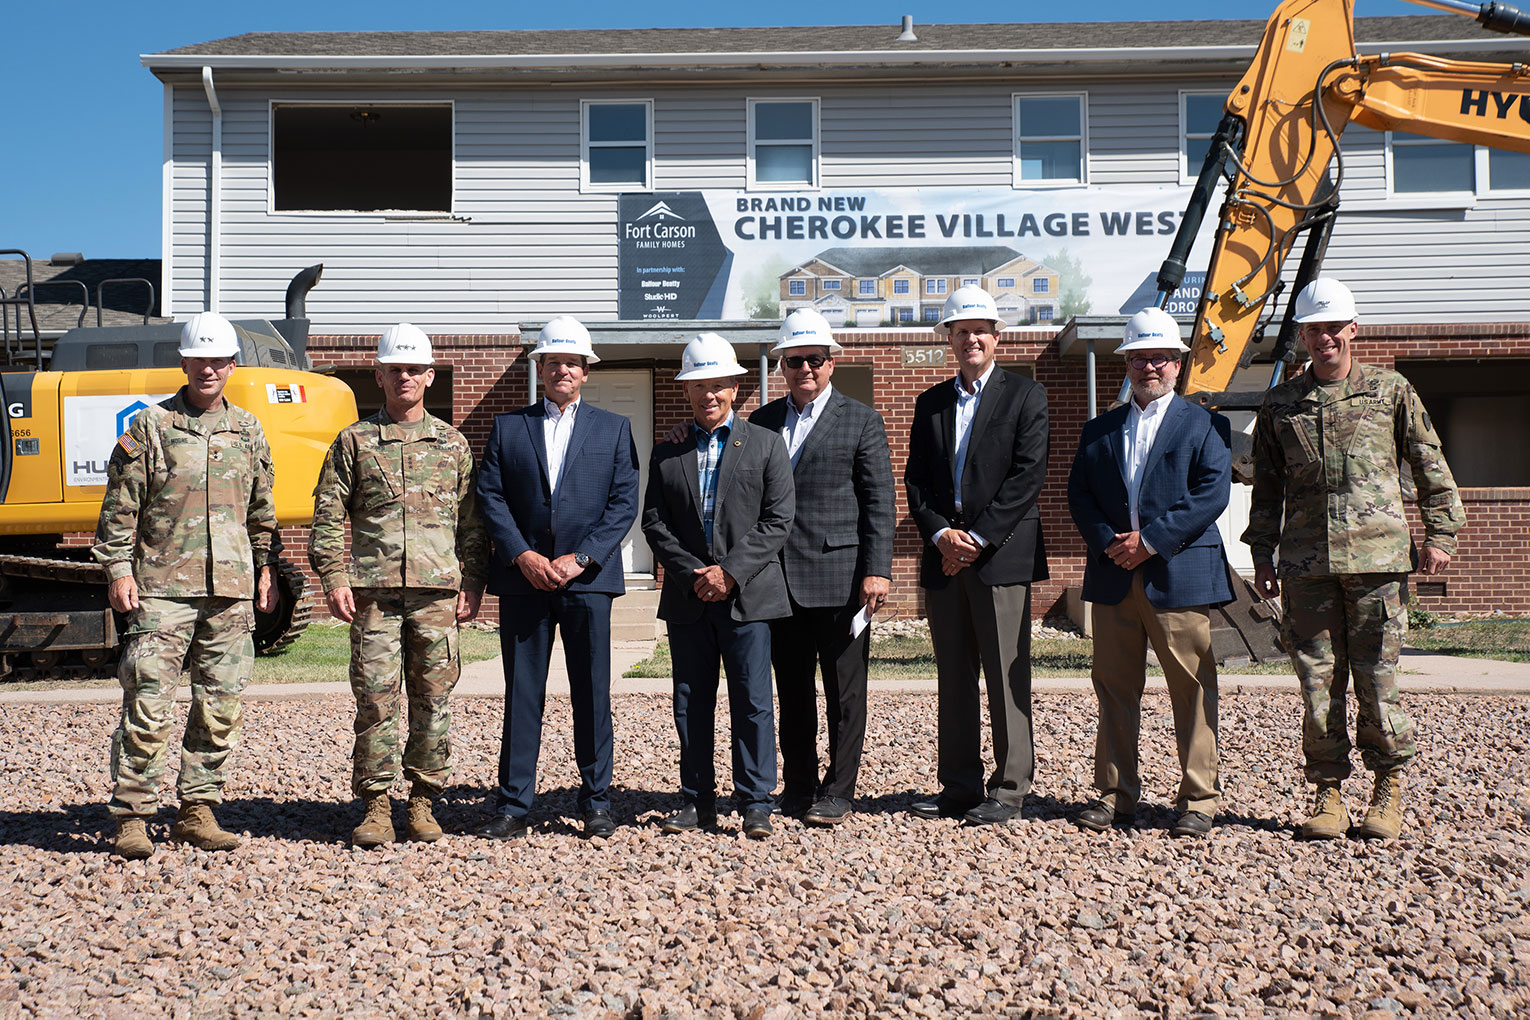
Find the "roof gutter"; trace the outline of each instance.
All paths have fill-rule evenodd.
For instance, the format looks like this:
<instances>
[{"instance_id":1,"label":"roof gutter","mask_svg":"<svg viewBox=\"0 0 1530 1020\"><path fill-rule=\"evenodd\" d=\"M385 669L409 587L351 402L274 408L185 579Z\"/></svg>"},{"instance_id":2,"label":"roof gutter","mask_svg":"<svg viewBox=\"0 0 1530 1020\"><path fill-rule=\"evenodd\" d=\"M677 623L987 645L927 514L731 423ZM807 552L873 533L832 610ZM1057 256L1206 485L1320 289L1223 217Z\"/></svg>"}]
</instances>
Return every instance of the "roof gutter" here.
<instances>
[{"instance_id":1,"label":"roof gutter","mask_svg":"<svg viewBox=\"0 0 1530 1020\"><path fill-rule=\"evenodd\" d=\"M208 204L209 234L207 311L218 312L221 277L221 167L222 111L213 82L213 67L204 64L201 68L202 82L212 116L212 123Z\"/></svg>"},{"instance_id":2,"label":"roof gutter","mask_svg":"<svg viewBox=\"0 0 1530 1020\"><path fill-rule=\"evenodd\" d=\"M373 55L141 54L140 64L151 69L180 70L201 68L277 70L564 69L671 67L678 65L713 67L816 64L825 66L1026 63L1104 63L1150 59L1177 61L1248 60L1258 49L1254 44L1219 46L1071 48L1008 50L918 50L718 52L418 55ZM1530 42L1498 36L1478 39L1381 42L1364 44L1365 50L1403 50L1420 53L1490 51L1528 47Z\"/></svg>"}]
</instances>

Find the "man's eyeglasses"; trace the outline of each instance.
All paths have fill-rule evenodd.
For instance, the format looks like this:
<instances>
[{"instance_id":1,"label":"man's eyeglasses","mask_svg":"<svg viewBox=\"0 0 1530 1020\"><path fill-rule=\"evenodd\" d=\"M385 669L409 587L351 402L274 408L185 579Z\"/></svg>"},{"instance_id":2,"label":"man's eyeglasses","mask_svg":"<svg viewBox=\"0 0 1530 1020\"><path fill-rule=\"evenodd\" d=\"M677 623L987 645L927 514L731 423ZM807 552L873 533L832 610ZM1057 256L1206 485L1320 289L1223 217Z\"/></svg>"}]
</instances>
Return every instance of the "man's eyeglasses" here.
<instances>
[{"instance_id":1,"label":"man's eyeglasses","mask_svg":"<svg viewBox=\"0 0 1530 1020\"><path fill-rule=\"evenodd\" d=\"M1127 359L1127 363L1135 370L1142 370L1150 366L1156 369L1161 369L1174 358L1160 353L1148 356L1134 356Z\"/></svg>"},{"instance_id":2,"label":"man's eyeglasses","mask_svg":"<svg viewBox=\"0 0 1530 1020\"><path fill-rule=\"evenodd\" d=\"M830 358L817 354L801 355L784 356L783 360L787 367L794 369L799 369L805 364L815 370L823 366Z\"/></svg>"}]
</instances>

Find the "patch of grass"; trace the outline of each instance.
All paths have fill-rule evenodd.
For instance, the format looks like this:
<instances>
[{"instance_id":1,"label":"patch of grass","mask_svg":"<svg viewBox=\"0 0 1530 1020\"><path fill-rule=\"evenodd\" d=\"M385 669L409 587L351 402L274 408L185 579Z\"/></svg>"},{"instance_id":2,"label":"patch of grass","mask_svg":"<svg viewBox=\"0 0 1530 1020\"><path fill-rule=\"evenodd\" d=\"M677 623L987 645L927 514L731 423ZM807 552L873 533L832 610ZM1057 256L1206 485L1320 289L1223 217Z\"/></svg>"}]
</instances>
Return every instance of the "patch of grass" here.
<instances>
[{"instance_id":1,"label":"patch of grass","mask_svg":"<svg viewBox=\"0 0 1530 1020\"><path fill-rule=\"evenodd\" d=\"M1423 630L1410 630L1405 644L1412 648L1456 656L1492 659L1515 662L1530 662L1530 619L1493 619L1438 624Z\"/></svg>"},{"instance_id":2,"label":"patch of grass","mask_svg":"<svg viewBox=\"0 0 1530 1020\"><path fill-rule=\"evenodd\" d=\"M898 636L873 640L868 677L871 682L900 682L934 679L937 673L932 644L927 637ZM1032 676L1037 677L1088 677L1092 665L1092 642L1075 638L1035 638L1032 642ZM629 669L623 676L653 678L672 676L673 667L667 640L660 640L651 656ZM1221 674L1267 674L1282 675L1290 672L1289 664L1284 660L1270 664L1250 664L1222 667ZM1150 664L1149 675L1161 675L1161 670Z\"/></svg>"}]
</instances>

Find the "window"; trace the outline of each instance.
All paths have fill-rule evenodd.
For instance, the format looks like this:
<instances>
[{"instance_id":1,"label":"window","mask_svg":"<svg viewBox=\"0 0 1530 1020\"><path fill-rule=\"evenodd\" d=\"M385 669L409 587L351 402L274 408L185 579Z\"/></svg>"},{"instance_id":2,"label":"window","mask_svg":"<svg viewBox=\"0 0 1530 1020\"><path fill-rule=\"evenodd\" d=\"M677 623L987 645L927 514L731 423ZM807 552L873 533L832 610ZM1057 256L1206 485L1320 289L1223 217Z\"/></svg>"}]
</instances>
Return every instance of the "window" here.
<instances>
[{"instance_id":1,"label":"window","mask_svg":"<svg viewBox=\"0 0 1530 1020\"><path fill-rule=\"evenodd\" d=\"M1035 278L1033 281L1033 293L1048 293L1050 281L1046 278Z\"/></svg>"},{"instance_id":2,"label":"window","mask_svg":"<svg viewBox=\"0 0 1530 1020\"><path fill-rule=\"evenodd\" d=\"M1494 149L1488 151L1489 173L1489 190L1530 190L1530 154ZM1530 108L1524 107L1525 100L1521 100L1521 113L1527 112Z\"/></svg>"},{"instance_id":3,"label":"window","mask_svg":"<svg viewBox=\"0 0 1530 1020\"><path fill-rule=\"evenodd\" d=\"M924 306L922 310L923 318L925 322L935 322L939 321L941 309L935 306Z\"/></svg>"},{"instance_id":4,"label":"window","mask_svg":"<svg viewBox=\"0 0 1530 1020\"><path fill-rule=\"evenodd\" d=\"M789 296L805 296L806 292L806 281L799 279L794 279L789 281Z\"/></svg>"},{"instance_id":5,"label":"window","mask_svg":"<svg viewBox=\"0 0 1530 1020\"><path fill-rule=\"evenodd\" d=\"M1015 278L1011 277L1006 278L998 278L996 281L996 286L1000 288L1015 288Z\"/></svg>"},{"instance_id":6,"label":"window","mask_svg":"<svg viewBox=\"0 0 1530 1020\"><path fill-rule=\"evenodd\" d=\"M653 106L651 100L617 102L582 101L582 142L581 189L600 191L651 190L653 157L652 138Z\"/></svg>"},{"instance_id":7,"label":"window","mask_svg":"<svg viewBox=\"0 0 1530 1020\"><path fill-rule=\"evenodd\" d=\"M898 322L912 322L914 317L912 308L906 307L901 307L897 310Z\"/></svg>"},{"instance_id":8,"label":"window","mask_svg":"<svg viewBox=\"0 0 1530 1020\"><path fill-rule=\"evenodd\" d=\"M1053 320L1054 316L1054 308L1050 305L1041 305L1036 308L1036 316L1038 321L1049 322Z\"/></svg>"},{"instance_id":9,"label":"window","mask_svg":"<svg viewBox=\"0 0 1530 1020\"><path fill-rule=\"evenodd\" d=\"M893 294L905 295L910 293L910 281L906 279L895 279L893 282Z\"/></svg>"},{"instance_id":10,"label":"window","mask_svg":"<svg viewBox=\"0 0 1530 1020\"><path fill-rule=\"evenodd\" d=\"M1443 451L1458 485L1469 487L1530 487L1530 358L1496 358L1398 361L1395 368L1412 382L1439 435Z\"/></svg>"},{"instance_id":11,"label":"window","mask_svg":"<svg viewBox=\"0 0 1530 1020\"><path fill-rule=\"evenodd\" d=\"M354 393L359 413L363 418L376 413L384 407L385 399L381 389L377 384L375 367L344 367L334 366L333 375L348 385ZM435 381L426 391L424 403L425 409L437 417L449 423L453 422L452 368L439 362L435 366Z\"/></svg>"},{"instance_id":12,"label":"window","mask_svg":"<svg viewBox=\"0 0 1530 1020\"><path fill-rule=\"evenodd\" d=\"M1422 137L1394 131L1391 136L1392 189L1394 194L1438 193L1446 192L1475 193L1475 157L1472 145Z\"/></svg>"},{"instance_id":13,"label":"window","mask_svg":"<svg viewBox=\"0 0 1530 1020\"><path fill-rule=\"evenodd\" d=\"M820 284L824 291L839 291L841 288L841 282L836 279L821 279Z\"/></svg>"},{"instance_id":14,"label":"window","mask_svg":"<svg viewBox=\"0 0 1530 1020\"><path fill-rule=\"evenodd\" d=\"M925 294L944 294L947 290L947 280L943 279L929 279L925 280Z\"/></svg>"},{"instance_id":15,"label":"window","mask_svg":"<svg viewBox=\"0 0 1530 1020\"><path fill-rule=\"evenodd\" d=\"M962 278L961 285L962 287L971 286L978 286L980 282L978 278Z\"/></svg>"},{"instance_id":16,"label":"window","mask_svg":"<svg viewBox=\"0 0 1530 1020\"><path fill-rule=\"evenodd\" d=\"M1085 96L1078 94L1064 95L1016 95L1014 101L1014 186L1039 183L1074 184L1086 182L1085 155L1087 148Z\"/></svg>"},{"instance_id":17,"label":"window","mask_svg":"<svg viewBox=\"0 0 1530 1020\"><path fill-rule=\"evenodd\" d=\"M875 408L873 369L871 365L847 363L836 359L833 377L833 387L848 396Z\"/></svg>"},{"instance_id":18,"label":"window","mask_svg":"<svg viewBox=\"0 0 1530 1020\"><path fill-rule=\"evenodd\" d=\"M858 295L865 296L876 296L877 292L876 287L876 282L873 280L860 280L858 283Z\"/></svg>"},{"instance_id":19,"label":"window","mask_svg":"<svg viewBox=\"0 0 1530 1020\"><path fill-rule=\"evenodd\" d=\"M818 100L777 100L749 99L748 106L749 156L748 165L748 187L801 187L816 188L818 184Z\"/></svg>"},{"instance_id":20,"label":"window","mask_svg":"<svg viewBox=\"0 0 1530 1020\"><path fill-rule=\"evenodd\" d=\"M1210 142L1222 117L1227 97L1226 93L1200 93L1180 92L1180 178L1182 183L1192 183L1198 176L1210 146Z\"/></svg>"},{"instance_id":21,"label":"window","mask_svg":"<svg viewBox=\"0 0 1530 1020\"><path fill-rule=\"evenodd\" d=\"M449 104L423 105L368 104L364 105L292 103L271 105L272 211L374 212L399 211L449 213L453 205L453 107Z\"/></svg>"}]
</instances>

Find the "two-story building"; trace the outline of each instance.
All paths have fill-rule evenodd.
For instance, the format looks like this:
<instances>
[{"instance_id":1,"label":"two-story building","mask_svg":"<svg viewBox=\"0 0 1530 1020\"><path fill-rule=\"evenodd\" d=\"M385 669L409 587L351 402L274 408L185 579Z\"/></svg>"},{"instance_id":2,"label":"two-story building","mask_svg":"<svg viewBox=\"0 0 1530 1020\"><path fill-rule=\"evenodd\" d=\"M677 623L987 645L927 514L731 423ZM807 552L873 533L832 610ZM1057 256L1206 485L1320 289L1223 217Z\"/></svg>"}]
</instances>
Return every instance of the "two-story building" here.
<instances>
[{"instance_id":1,"label":"two-story building","mask_svg":"<svg viewBox=\"0 0 1530 1020\"><path fill-rule=\"evenodd\" d=\"M535 388L526 353L542 320L571 313L591 324L602 360L585 394L631 417L644 450L686 412L673 378L682 344L700 327L728 334L750 360L768 349L780 314L810 303L844 326L835 383L883 411L901 474L914 395L952 372L928 324L951 288L975 279L992 289L1010 322L1000 360L1047 384L1052 411L1051 479L1041 499L1053 578L1036 589L1037 612L1052 611L1081 575L1083 551L1067 515L1064 483L1090 390L1079 344L1060 352L1057 329L1075 315L1123 315L1150 290L1226 95L1248 64L1263 26L1253 21L798 28L246 34L142 57L164 86L163 313L183 317L208 306L234 316L271 315L295 270L323 261L324 283L309 296L312 356L366 387L375 336L392 321L412 320L437 337L442 405L473 440L484 439L493 413L525 404ZM1523 538L1530 521L1530 156L1352 128L1345 135L1344 207L1325 267L1355 288L1362 306L1361 357L1405 371L1424 395L1464 489L1470 523L1450 574L1420 592L1431 609L1530 609ZM1359 18L1360 48L1525 62L1530 40L1483 33L1463 17ZM894 581L900 609L915 612L916 531L901 518ZM744 410L780 392L779 376L749 381ZM1107 355L1092 382L1108 398L1122 374ZM626 552L629 572L652 573L648 552L638 536Z\"/></svg>"}]
</instances>

